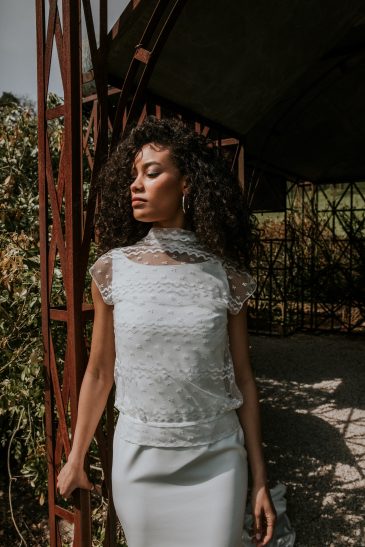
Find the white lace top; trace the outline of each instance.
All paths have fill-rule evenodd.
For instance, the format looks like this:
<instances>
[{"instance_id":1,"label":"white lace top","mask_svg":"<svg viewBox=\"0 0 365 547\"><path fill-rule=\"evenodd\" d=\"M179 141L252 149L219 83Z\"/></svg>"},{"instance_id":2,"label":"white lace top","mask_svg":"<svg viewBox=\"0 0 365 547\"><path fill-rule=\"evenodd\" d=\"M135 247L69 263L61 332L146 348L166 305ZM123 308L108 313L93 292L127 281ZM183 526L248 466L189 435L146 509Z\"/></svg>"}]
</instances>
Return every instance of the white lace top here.
<instances>
[{"instance_id":1,"label":"white lace top","mask_svg":"<svg viewBox=\"0 0 365 547\"><path fill-rule=\"evenodd\" d=\"M168 228L152 227L146 236L133 245L112 249L100 257L89 270L105 302L113 307L116 354L115 371L116 394L115 405L120 411L118 430L125 440L139 444L158 446L189 446L206 444L227 436L240 427L236 411L243 403L243 397L235 382L233 365L229 347L227 312L236 314L256 289L256 282L247 271L237 269L230 261L220 258L200 243L195 232L181 228Z\"/></svg>"}]
</instances>

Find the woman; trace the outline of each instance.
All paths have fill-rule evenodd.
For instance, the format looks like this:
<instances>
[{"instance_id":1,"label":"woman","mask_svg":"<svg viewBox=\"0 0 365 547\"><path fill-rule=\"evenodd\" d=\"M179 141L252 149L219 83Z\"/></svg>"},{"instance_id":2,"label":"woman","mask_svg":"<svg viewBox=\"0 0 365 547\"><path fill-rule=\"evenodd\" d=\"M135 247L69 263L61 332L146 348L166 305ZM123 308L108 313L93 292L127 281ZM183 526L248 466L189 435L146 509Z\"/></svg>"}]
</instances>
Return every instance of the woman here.
<instances>
[{"instance_id":1,"label":"woman","mask_svg":"<svg viewBox=\"0 0 365 547\"><path fill-rule=\"evenodd\" d=\"M238 547L242 545L243 521L247 495L248 455L252 476L252 508L255 526L253 540L258 547L266 545L272 539L276 516L268 487L261 438L258 394L249 359L247 327L247 302L257 285L245 267L251 247L249 219L239 184L231 175L219 152L208 139L195 133L177 119L158 120L151 115L121 143L105 164L100 177L102 188L102 206L97 222L103 254L90 269L95 314L90 355L80 394L77 423L71 453L57 480L61 496L68 497L75 488L93 488L83 469L84 459L114 381L116 385L115 405L119 413L114 439L112 475L113 500L130 547Z\"/></svg>"}]
</instances>

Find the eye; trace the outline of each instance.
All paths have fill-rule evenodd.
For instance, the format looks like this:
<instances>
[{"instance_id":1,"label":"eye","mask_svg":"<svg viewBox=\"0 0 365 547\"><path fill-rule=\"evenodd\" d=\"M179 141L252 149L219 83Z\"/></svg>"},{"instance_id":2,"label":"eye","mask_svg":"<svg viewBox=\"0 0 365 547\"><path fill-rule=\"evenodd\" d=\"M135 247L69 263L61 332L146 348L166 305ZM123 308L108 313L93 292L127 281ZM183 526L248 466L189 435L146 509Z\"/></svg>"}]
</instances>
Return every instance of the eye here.
<instances>
[{"instance_id":1,"label":"eye","mask_svg":"<svg viewBox=\"0 0 365 547\"><path fill-rule=\"evenodd\" d=\"M160 173L158 172L153 172L151 173L147 173L147 176L153 178L157 177Z\"/></svg>"}]
</instances>

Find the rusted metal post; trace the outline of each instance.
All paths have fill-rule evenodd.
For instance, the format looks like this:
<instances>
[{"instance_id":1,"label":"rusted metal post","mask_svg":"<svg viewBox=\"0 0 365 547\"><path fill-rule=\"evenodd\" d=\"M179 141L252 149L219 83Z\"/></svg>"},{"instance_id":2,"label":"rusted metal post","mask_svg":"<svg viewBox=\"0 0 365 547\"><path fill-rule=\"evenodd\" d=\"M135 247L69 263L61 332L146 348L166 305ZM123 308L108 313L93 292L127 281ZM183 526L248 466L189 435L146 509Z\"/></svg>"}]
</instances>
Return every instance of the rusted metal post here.
<instances>
[{"instance_id":1,"label":"rusted metal post","mask_svg":"<svg viewBox=\"0 0 365 547\"><path fill-rule=\"evenodd\" d=\"M82 138L81 105L80 0L62 3L63 24L61 29L57 1L50 0L46 33L45 8L44 0L36 0L38 81L38 137L39 199L42 310L42 329L44 345L44 362L46 382L45 403L47 446L49 520L51 547L60 547L62 543L58 519L63 518L74 525L74 546L91 547L90 497L87 491L78 491L74 497L75 506L74 511L62 507L57 499L56 484L56 474L63 452L67 458L70 448L67 421L68 404L70 403L72 435L75 428L79 392L85 365L85 354L83 342L83 328L84 314L82 309L85 254L88 249L81 253L83 232L82 219ZM50 111L47 107L47 95L54 37L57 45L60 69L64 88L64 105ZM48 138L48 119L64 115L64 129L57 184L54 178ZM67 328L66 348L62 384L58 377L57 360L51 330L51 321L65 321ZM66 310L52 309L51 294L52 281L57 250L60 258L66 298ZM62 227L62 202L64 198L65 208L64 231Z\"/></svg>"},{"instance_id":2,"label":"rusted metal post","mask_svg":"<svg viewBox=\"0 0 365 547\"><path fill-rule=\"evenodd\" d=\"M75 0L71 2L63 2L63 50L66 75L64 94L65 113L64 122L64 162L67 167L65 171L65 211L66 221L65 225L66 255L66 277L65 284L67 303L67 335L68 351L67 355L70 385L71 428L73 433L76 425L78 398L85 366L83 347L83 319L82 315L83 285L81 262L82 232L82 133L81 100L81 11L80 0ZM91 542L90 493L80 489L74 496L75 502L74 524L74 546L90 546Z\"/></svg>"}]
</instances>

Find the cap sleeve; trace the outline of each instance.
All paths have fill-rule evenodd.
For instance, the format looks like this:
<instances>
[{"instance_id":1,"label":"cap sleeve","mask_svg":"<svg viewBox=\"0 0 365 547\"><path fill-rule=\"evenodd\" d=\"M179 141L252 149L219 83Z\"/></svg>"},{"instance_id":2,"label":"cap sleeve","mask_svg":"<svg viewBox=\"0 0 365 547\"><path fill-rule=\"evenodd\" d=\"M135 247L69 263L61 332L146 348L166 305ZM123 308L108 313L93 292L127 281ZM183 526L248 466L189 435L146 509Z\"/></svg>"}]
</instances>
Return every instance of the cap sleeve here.
<instances>
[{"instance_id":1,"label":"cap sleeve","mask_svg":"<svg viewBox=\"0 0 365 547\"><path fill-rule=\"evenodd\" d=\"M230 261L225 260L223 264L227 277L229 285L228 305L228 309L230 313L235 315L238 314L241 310L245 301L249 299L255 291L257 287L256 281L248 271L243 267L239 267Z\"/></svg>"},{"instance_id":2,"label":"cap sleeve","mask_svg":"<svg viewBox=\"0 0 365 547\"><path fill-rule=\"evenodd\" d=\"M112 282L112 272L113 266L112 251L108 251L108 252L99 257L93 265L89 268L89 272L91 276L98 288L100 292L104 302L109 305L114 305Z\"/></svg>"}]
</instances>

